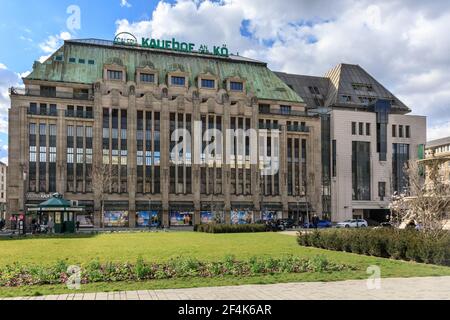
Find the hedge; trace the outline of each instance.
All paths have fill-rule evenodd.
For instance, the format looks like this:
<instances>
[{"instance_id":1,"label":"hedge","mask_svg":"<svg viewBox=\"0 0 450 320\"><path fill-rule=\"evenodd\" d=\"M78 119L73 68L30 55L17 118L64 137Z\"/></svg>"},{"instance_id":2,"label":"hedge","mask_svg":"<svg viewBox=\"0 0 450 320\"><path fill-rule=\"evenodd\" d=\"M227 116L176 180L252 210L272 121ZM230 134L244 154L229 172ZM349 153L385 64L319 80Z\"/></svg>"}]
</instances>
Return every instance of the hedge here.
<instances>
[{"instance_id":1,"label":"hedge","mask_svg":"<svg viewBox=\"0 0 450 320\"><path fill-rule=\"evenodd\" d=\"M360 229L336 229L302 233L298 237L298 243L302 246L316 247L331 250L348 252L372 256L423 263L450 266L450 232L444 231L434 236L414 230L382 229L372 229L362 228Z\"/></svg>"},{"instance_id":2,"label":"hedge","mask_svg":"<svg viewBox=\"0 0 450 320\"><path fill-rule=\"evenodd\" d=\"M246 233L261 232L265 232L268 230L264 224L245 224L241 225L219 224L200 224L194 226L194 231L200 232L213 233Z\"/></svg>"},{"instance_id":3,"label":"hedge","mask_svg":"<svg viewBox=\"0 0 450 320\"><path fill-rule=\"evenodd\" d=\"M137 281L157 279L166 279L192 277L205 277L210 278L228 276L248 276L265 274L284 273L329 272L336 272L357 269L353 266L344 264L338 264L328 261L326 257L322 256L307 259L293 256L286 256L277 259L271 258L261 258L253 257L248 260L242 261L237 260L232 256L228 256L221 261L214 262L197 260L190 258L176 258L165 262L155 263L149 263L140 258L134 263L119 263L113 262L101 263L97 260L79 266L78 273L74 274L69 270L73 270L66 261L60 261L50 267L40 266L31 266L15 264L0 268L0 286L13 287L54 284L66 284L69 279L82 284L101 282ZM74 275L77 279L72 279Z\"/></svg>"}]
</instances>

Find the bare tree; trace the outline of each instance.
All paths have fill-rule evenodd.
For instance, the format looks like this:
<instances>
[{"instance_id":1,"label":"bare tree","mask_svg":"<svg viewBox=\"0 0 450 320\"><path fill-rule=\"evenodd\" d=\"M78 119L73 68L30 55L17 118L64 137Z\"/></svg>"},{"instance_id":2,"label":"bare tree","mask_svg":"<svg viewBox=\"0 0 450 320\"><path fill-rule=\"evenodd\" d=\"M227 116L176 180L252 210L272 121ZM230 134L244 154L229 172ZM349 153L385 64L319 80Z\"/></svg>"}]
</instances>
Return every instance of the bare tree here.
<instances>
[{"instance_id":1,"label":"bare tree","mask_svg":"<svg viewBox=\"0 0 450 320\"><path fill-rule=\"evenodd\" d=\"M104 204L105 194L110 192L110 190L112 179L112 173L108 164L100 164L96 165L93 165L90 175L95 196L99 200L101 204L101 225L103 228L103 222Z\"/></svg>"},{"instance_id":2,"label":"bare tree","mask_svg":"<svg viewBox=\"0 0 450 320\"><path fill-rule=\"evenodd\" d=\"M400 194L393 194L390 207L392 212L391 220L397 225L411 221L419 223L423 231L435 235L439 233L443 228L448 217L450 209L450 183L443 177L439 173L441 166L446 163L446 160L435 158L431 158L419 161L410 161L405 168L405 173L408 187L406 191Z\"/></svg>"}]
</instances>

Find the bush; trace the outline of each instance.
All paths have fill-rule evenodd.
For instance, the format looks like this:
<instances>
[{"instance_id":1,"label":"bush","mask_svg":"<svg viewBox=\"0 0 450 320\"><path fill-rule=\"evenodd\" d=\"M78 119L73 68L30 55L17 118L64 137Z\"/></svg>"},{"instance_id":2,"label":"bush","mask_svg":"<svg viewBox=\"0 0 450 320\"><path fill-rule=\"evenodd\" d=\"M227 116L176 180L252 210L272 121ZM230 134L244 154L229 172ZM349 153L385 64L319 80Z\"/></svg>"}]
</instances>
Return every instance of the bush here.
<instances>
[{"instance_id":1,"label":"bush","mask_svg":"<svg viewBox=\"0 0 450 320\"><path fill-rule=\"evenodd\" d=\"M266 226L262 224L247 224L241 225L219 224L200 224L195 226L194 227L194 231L200 232L211 233L245 233L262 232L266 232Z\"/></svg>"},{"instance_id":2,"label":"bush","mask_svg":"<svg viewBox=\"0 0 450 320\"><path fill-rule=\"evenodd\" d=\"M450 266L450 233L445 231L433 236L414 230L382 229L371 229L363 228L361 229L336 229L303 233L299 235L298 240L299 245L304 246L309 246L338 251L343 251L379 257L419 262L424 263Z\"/></svg>"}]
</instances>

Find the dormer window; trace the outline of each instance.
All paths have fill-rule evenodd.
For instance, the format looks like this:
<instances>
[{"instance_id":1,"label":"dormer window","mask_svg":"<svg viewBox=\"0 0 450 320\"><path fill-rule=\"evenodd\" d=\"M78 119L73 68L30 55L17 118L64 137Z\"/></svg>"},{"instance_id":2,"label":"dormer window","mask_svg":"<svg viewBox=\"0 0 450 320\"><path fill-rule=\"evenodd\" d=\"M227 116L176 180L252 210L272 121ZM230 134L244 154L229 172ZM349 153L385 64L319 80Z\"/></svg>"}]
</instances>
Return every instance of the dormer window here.
<instances>
[{"instance_id":1,"label":"dormer window","mask_svg":"<svg viewBox=\"0 0 450 320\"><path fill-rule=\"evenodd\" d=\"M171 85L176 86L185 86L186 80L186 78L185 77L177 76L171 76Z\"/></svg>"},{"instance_id":2,"label":"dormer window","mask_svg":"<svg viewBox=\"0 0 450 320\"><path fill-rule=\"evenodd\" d=\"M155 81L155 74L151 73L140 73L140 81L143 83L154 83Z\"/></svg>"},{"instance_id":3,"label":"dormer window","mask_svg":"<svg viewBox=\"0 0 450 320\"><path fill-rule=\"evenodd\" d=\"M231 81L230 84L230 90L233 91L237 91L242 92L243 90L243 82Z\"/></svg>"},{"instance_id":4,"label":"dormer window","mask_svg":"<svg viewBox=\"0 0 450 320\"><path fill-rule=\"evenodd\" d=\"M340 102L345 103L350 102L352 101L352 97L348 95L342 95L340 98Z\"/></svg>"},{"instance_id":5,"label":"dormer window","mask_svg":"<svg viewBox=\"0 0 450 320\"><path fill-rule=\"evenodd\" d=\"M215 89L215 80L209 79L201 79L201 88L211 89Z\"/></svg>"},{"instance_id":6,"label":"dormer window","mask_svg":"<svg viewBox=\"0 0 450 320\"><path fill-rule=\"evenodd\" d=\"M123 78L123 72L121 71L111 70L107 70L107 79L110 80L122 80Z\"/></svg>"}]
</instances>

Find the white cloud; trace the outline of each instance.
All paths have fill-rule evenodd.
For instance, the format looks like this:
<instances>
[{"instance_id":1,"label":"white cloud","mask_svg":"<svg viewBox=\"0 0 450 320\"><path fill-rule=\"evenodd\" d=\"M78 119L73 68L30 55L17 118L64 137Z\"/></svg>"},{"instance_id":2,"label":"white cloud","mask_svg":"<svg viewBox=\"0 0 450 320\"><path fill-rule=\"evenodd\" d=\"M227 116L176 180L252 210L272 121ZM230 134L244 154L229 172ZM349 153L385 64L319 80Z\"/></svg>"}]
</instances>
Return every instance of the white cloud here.
<instances>
[{"instance_id":1,"label":"white cloud","mask_svg":"<svg viewBox=\"0 0 450 320\"><path fill-rule=\"evenodd\" d=\"M62 41L71 39L71 34L68 32L61 32L60 34L56 35L52 35L48 37L45 41L39 44L40 47L43 52L48 53L53 53L62 45Z\"/></svg>"},{"instance_id":2,"label":"white cloud","mask_svg":"<svg viewBox=\"0 0 450 320\"><path fill-rule=\"evenodd\" d=\"M340 62L359 64L407 104L415 113L428 116L430 138L440 135L450 135L448 131L440 130L443 121L450 121L450 38L447 33L450 28L450 3L444 0L429 2L414 0L380 0L374 4L371 0L313 1L234 0L212 1L183 0L172 4L160 1L152 14L151 19L132 22L125 19L117 21L117 32L128 31L140 36L160 38L173 37L201 44L220 45L226 42L230 51L268 62L270 69L302 74L321 75ZM240 31L245 21L245 37Z\"/></svg>"},{"instance_id":3,"label":"white cloud","mask_svg":"<svg viewBox=\"0 0 450 320\"><path fill-rule=\"evenodd\" d=\"M8 110L10 106L9 89L11 86L18 87L22 86L22 81L20 75L8 69L6 65L0 63L0 133L8 133Z\"/></svg>"},{"instance_id":4,"label":"white cloud","mask_svg":"<svg viewBox=\"0 0 450 320\"><path fill-rule=\"evenodd\" d=\"M126 7L129 8L133 6L126 0L121 0L120 6L122 7Z\"/></svg>"},{"instance_id":5,"label":"white cloud","mask_svg":"<svg viewBox=\"0 0 450 320\"><path fill-rule=\"evenodd\" d=\"M60 46L62 46L64 40L69 40L73 37L72 36L69 32L63 31L58 34L49 36L45 41L44 41L39 44L40 49L46 54L42 56L37 60L42 63L46 61L54 52L58 50Z\"/></svg>"}]
</instances>

